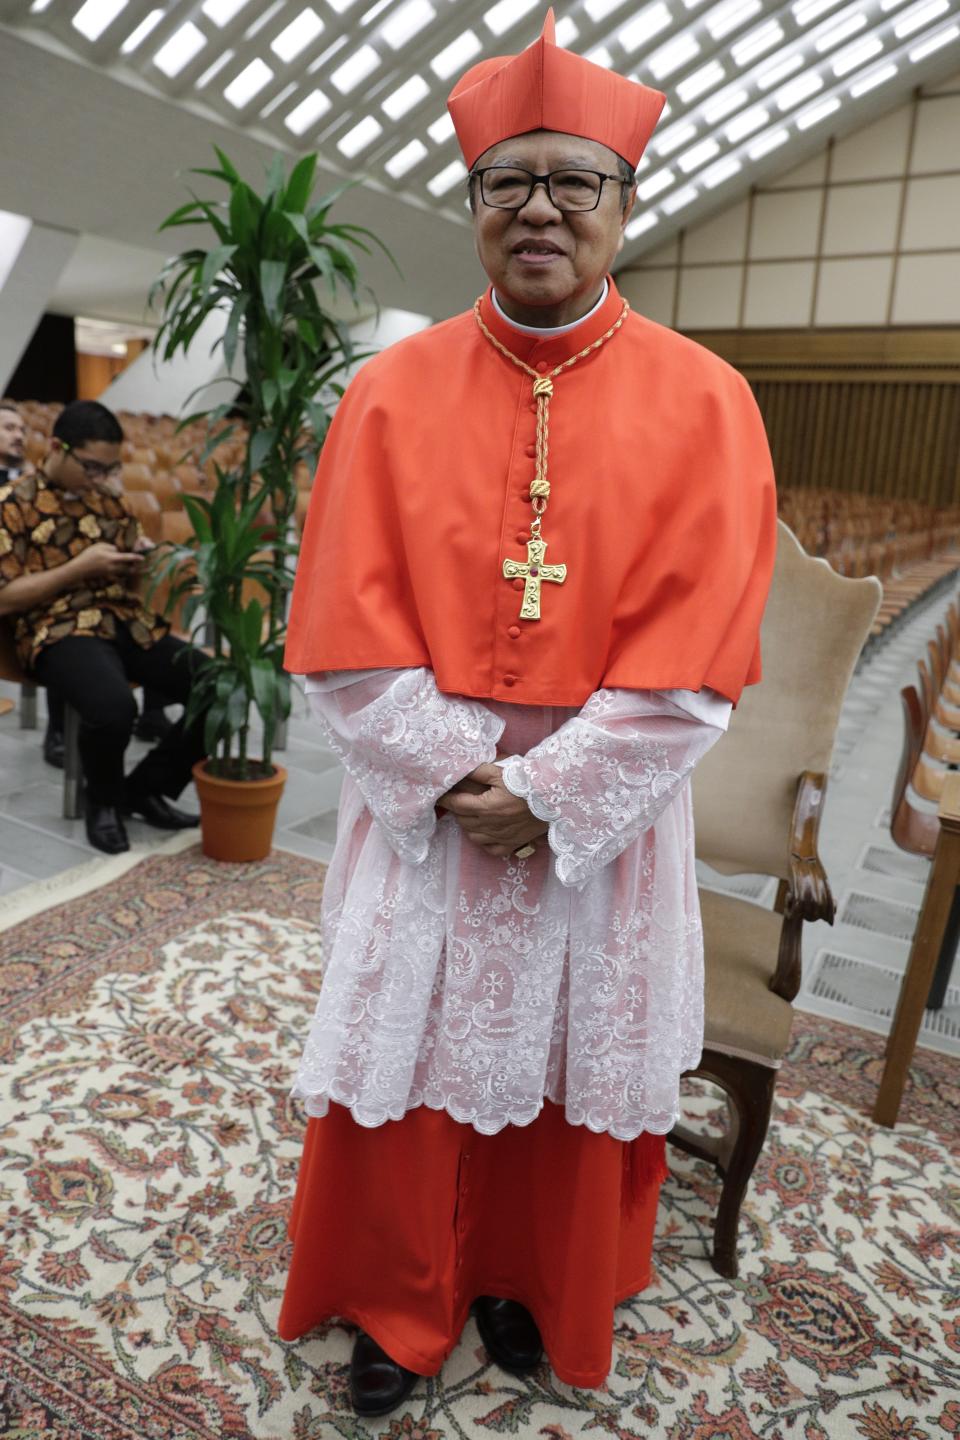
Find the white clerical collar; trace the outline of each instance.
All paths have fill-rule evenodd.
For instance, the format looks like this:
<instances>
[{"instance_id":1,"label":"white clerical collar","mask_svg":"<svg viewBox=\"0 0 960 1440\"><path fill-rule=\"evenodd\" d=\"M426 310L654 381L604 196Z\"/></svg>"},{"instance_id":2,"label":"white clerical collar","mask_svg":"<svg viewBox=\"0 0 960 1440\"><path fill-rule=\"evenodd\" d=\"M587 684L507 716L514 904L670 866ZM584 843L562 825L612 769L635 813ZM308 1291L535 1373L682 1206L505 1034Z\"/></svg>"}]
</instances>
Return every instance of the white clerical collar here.
<instances>
[{"instance_id":1,"label":"white clerical collar","mask_svg":"<svg viewBox=\"0 0 960 1440\"><path fill-rule=\"evenodd\" d=\"M605 278L602 292L598 300L589 312L576 320L564 325L553 327L535 327L524 325L512 319L505 313L494 288L492 292L492 303L499 317L513 329L523 334L545 338L559 336L571 331L581 325L601 308L608 296L609 284Z\"/></svg>"}]
</instances>

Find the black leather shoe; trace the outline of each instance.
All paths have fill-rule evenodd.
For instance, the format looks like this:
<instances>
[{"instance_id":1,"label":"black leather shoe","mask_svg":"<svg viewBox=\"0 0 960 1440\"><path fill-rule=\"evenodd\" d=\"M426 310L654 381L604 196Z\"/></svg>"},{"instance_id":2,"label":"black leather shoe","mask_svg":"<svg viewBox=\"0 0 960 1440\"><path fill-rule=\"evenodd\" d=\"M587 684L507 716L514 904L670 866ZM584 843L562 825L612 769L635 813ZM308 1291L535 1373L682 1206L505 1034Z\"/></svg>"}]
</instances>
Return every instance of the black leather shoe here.
<instances>
[{"instance_id":1,"label":"black leather shoe","mask_svg":"<svg viewBox=\"0 0 960 1440\"><path fill-rule=\"evenodd\" d=\"M414 1388L419 1377L416 1373L406 1369L393 1360L365 1332L359 1331L355 1341L350 1364L350 1392L353 1408L358 1415L371 1416L386 1414L401 1404Z\"/></svg>"},{"instance_id":2,"label":"black leather shoe","mask_svg":"<svg viewBox=\"0 0 960 1440\"><path fill-rule=\"evenodd\" d=\"M162 740L173 728L174 724L166 715L162 709L144 710L135 723L133 733L138 739L149 742Z\"/></svg>"},{"instance_id":3,"label":"black leather shoe","mask_svg":"<svg viewBox=\"0 0 960 1440\"><path fill-rule=\"evenodd\" d=\"M85 821L88 840L93 847L107 854L118 854L128 851L130 847L126 830L119 812L116 807L103 805L88 800L85 809Z\"/></svg>"},{"instance_id":4,"label":"black leather shoe","mask_svg":"<svg viewBox=\"0 0 960 1440\"><path fill-rule=\"evenodd\" d=\"M530 1312L516 1301L481 1296L475 1302L474 1311L481 1338L492 1359L504 1370L514 1375L525 1375L536 1369L543 1357L543 1346L539 1330Z\"/></svg>"},{"instance_id":5,"label":"black leather shoe","mask_svg":"<svg viewBox=\"0 0 960 1440\"><path fill-rule=\"evenodd\" d=\"M163 830L176 831L197 826L200 822L199 815L183 811L173 806L164 796L154 794L128 796L123 806L124 814L143 819L147 824Z\"/></svg>"},{"instance_id":6,"label":"black leather shoe","mask_svg":"<svg viewBox=\"0 0 960 1440\"><path fill-rule=\"evenodd\" d=\"M65 762L65 744L63 732L48 724L43 741L43 757L46 763L55 768L63 770Z\"/></svg>"}]
</instances>

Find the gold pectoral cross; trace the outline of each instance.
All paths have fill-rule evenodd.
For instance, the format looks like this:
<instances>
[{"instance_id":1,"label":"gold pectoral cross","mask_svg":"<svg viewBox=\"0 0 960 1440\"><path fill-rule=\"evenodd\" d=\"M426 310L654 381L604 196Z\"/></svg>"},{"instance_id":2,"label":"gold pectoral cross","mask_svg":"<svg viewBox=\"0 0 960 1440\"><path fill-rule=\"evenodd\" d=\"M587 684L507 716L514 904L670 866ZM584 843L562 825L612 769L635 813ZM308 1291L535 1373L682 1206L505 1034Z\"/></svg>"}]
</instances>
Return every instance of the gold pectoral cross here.
<instances>
[{"instance_id":1,"label":"gold pectoral cross","mask_svg":"<svg viewBox=\"0 0 960 1440\"><path fill-rule=\"evenodd\" d=\"M565 581L567 570L566 564L545 565L543 561L547 543L537 536L527 542L528 557L526 563L505 558L503 562L503 577L509 579L523 578L525 582L524 593L520 611L520 619L537 620L541 618L540 609L541 583L547 581L560 584Z\"/></svg>"}]
</instances>

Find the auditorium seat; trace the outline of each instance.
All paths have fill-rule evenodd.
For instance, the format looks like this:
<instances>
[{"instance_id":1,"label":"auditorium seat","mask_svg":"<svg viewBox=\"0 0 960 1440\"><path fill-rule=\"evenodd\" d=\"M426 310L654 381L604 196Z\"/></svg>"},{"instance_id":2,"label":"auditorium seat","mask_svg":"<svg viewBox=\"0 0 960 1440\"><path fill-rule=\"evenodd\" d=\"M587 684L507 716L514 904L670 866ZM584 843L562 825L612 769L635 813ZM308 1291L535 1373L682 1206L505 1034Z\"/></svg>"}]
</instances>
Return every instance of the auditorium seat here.
<instances>
[{"instance_id":1,"label":"auditorium seat","mask_svg":"<svg viewBox=\"0 0 960 1440\"><path fill-rule=\"evenodd\" d=\"M162 539L161 517L162 513L160 504L155 494L148 490L133 490L123 496L127 506L140 522L145 535L156 544Z\"/></svg>"},{"instance_id":2,"label":"auditorium seat","mask_svg":"<svg viewBox=\"0 0 960 1440\"><path fill-rule=\"evenodd\" d=\"M298 534L302 535L308 511L312 490L298 490L295 509L295 521Z\"/></svg>"},{"instance_id":3,"label":"auditorium seat","mask_svg":"<svg viewBox=\"0 0 960 1440\"><path fill-rule=\"evenodd\" d=\"M153 485L153 478L149 469L141 463L131 462L123 462L121 474L121 481L122 489L126 492L135 490L152 491Z\"/></svg>"},{"instance_id":4,"label":"auditorium seat","mask_svg":"<svg viewBox=\"0 0 960 1440\"><path fill-rule=\"evenodd\" d=\"M163 511L161 518L161 540L178 544L187 544L193 537L193 527L187 514L182 510L169 511Z\"/></svg>"},{"instance_id":5,"label":"auditorium seat","mask_svg":"<svg viewBox=\"0 0 960 1440\"><path fill-rule=\"evenodd\" d=\"M152 474L151 481L151 490L164 512L182 509L182 494L183 488L181 482L177 476L168 472L157 471Z\"/></svg>"}]
</instances>

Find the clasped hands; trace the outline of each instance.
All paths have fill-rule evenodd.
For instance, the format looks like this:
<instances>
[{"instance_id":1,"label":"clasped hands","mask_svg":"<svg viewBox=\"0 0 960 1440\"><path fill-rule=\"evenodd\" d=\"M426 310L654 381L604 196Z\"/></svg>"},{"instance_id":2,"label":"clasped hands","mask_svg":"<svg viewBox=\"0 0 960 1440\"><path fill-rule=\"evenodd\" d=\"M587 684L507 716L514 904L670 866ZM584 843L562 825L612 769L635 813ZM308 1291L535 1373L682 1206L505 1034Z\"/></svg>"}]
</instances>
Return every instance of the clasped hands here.
<instances>
[{"instance_id":1,"label":"clasped hands","mask_svg":"<svg viewBox=\"0 0 960 1440\"><path fill-rule=\"evenodd\" d=\"M504 785L500 765L485 763L477 767L438 799L436 807L452 814L469 840L494 856L505 858L524 845L547 833L548 824L532 814L525 800L512 794Z\"/></svg>"}]
</instances>

